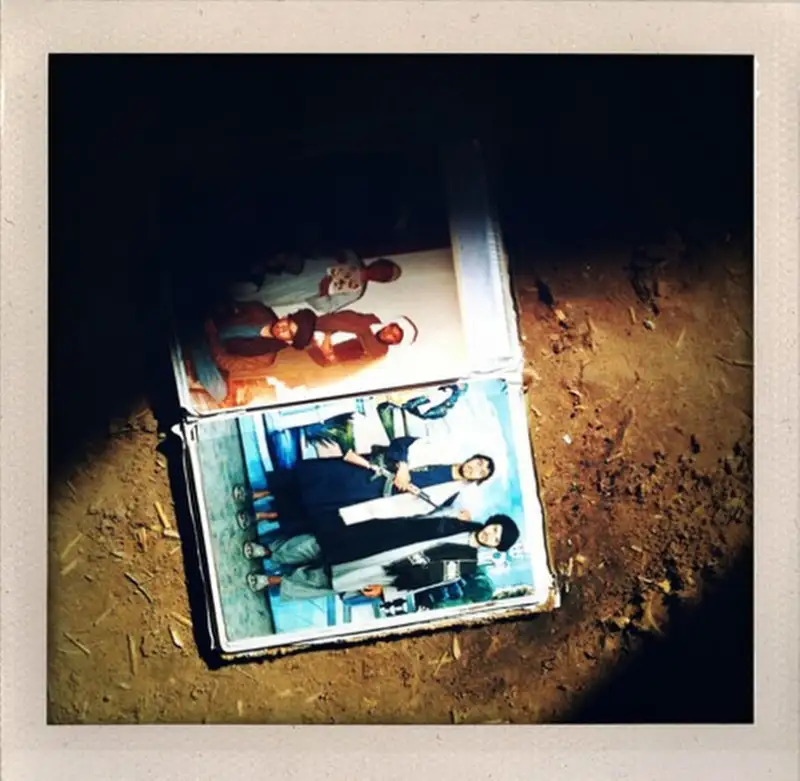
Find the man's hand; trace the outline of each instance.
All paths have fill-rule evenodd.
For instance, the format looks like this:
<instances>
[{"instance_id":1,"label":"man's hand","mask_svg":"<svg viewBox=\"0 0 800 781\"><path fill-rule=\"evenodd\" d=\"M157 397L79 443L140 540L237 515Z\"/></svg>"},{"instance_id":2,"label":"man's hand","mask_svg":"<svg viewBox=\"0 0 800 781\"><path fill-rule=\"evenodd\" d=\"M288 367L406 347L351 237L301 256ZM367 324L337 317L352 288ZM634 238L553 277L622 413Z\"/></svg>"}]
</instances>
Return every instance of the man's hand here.
<instances>
[{"instance_id":1,"label":"man's hand","mask_svg":"<svg viewBox=\"0 0 800 781\"><path fill-rule=\"evenodd\" d=\"M459 511L457 516L459 520L467 522L472 520L472 516L469 510L464 509Z\"/></svg>"},{"instance_id":2,"label":"man's hand","mask_svg":"<svg viewBox=\"0 0 800 781\"><path fill-rule=\"evenodd\" d=\"M318 344L319 348L327 362L332 362L335 357L331 334L325 332L321 343Z\"/></svg>"},{"instance_id":3,"label":"man's hand","mask_svg":"<svg viewBox=\"0 0 800 781\"><path fill-rule=\"evenodd\" d=\"M343 456L343 460L348 463L367 469L378 472L380 468L371 463L365 458L351 449L349 449Z\"/></svg>"},{"instance_id":4,"label":"man's hand","mask_svg":"<svg viewBox=\"0 0 800 781\"><path fill-rule=\"evenodd\" d=\"M371 585L361 590L362 595L368 598L379 598L382 594L382 587L379 585Z\"/></svg>"},{"instance_id":5,"label":"man's hand","mask_svg":"<svg viewBox=\"0 0 800 781\"><path fill-rule=\"evenodd\" d=\"M409 466L405 463L399 463L397 471L394 481L394 486L401 491L408 491L411 484L411 476Z\"/></svg>"}]
</instances>

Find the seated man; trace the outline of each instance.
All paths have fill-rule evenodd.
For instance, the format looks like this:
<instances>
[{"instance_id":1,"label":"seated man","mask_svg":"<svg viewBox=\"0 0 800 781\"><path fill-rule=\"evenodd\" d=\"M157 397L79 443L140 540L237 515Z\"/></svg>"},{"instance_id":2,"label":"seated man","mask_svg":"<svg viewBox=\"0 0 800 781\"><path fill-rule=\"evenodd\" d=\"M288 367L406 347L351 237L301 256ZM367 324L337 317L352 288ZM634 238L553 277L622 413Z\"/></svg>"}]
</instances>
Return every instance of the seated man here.
<instances>
[{"instance_id":1,"label":"seated man","mask_svg":"<svg viewBox=\"0 0 800 781\"><path fill-rule=\"evenodd\" d=\"M278 317L272 309L254 302L243 304L235 304L221 309L220 313L206 323L206 333L214 353L221 357L239 358L272 356L272 360L278 352L290 346L302 351L311 343L317 320L316 315L309 309L302 309L284 317Z\"/></svg>"},{"instance_id":2,"label":"seated man","mask_svg":"<svg viewBox=\"0 0 800 781\"><path fill-rule=\"evenodd\" d=\"M483 524L462 520L449 516L440 516L423 523L417 518L376 519L345 528L334 538L329 536L322 545L314 535L305 534L279 539L269 546L250 544L250 556L265 556L288 570L282 577L251 573L247 577L248 586L255 591L279 585L281 600L310 599L337 593L359 592L370 597L380 596L384 587L390 586L402 590L413 590L439 583L452 581L478 571L478 548L508 551L519 538L519 529L512 519L504 515L493 515Z\"/></svg>"},{"instance_id":3,"label":"seated man","mask_svg":"<svg viewBox=\"0 0 800 781\"><path fill-rule=\"evenodd\" d=\"M218 368L227 372L230 379L264 377L270 371L279 353L289 347L302 351L318 366L327 367L339 364L366 363L384 358L391 346L404 341L404 333L396 323L382 324L375 315L347 310L317 317L308 307L279 318L272 309L256 302L230 305L216 317L206 322L205 330L211 355Z\"/></svg>"},{"instance_id":4,"label":"seated man","mask_svg":"<svg viewBox=\"0 0 800 781\"><path fill-rule=\"evenodd\" d=\"M364 314L348 311L324 316L318 319L312 342L307 351L310 358L322 368L347 363L367 363L386 357L391 347L407 346L413 343L417 336L416 326L407 318L403 317L387 322L383 322L373 314Z\"/></svg>"}]
</instances>

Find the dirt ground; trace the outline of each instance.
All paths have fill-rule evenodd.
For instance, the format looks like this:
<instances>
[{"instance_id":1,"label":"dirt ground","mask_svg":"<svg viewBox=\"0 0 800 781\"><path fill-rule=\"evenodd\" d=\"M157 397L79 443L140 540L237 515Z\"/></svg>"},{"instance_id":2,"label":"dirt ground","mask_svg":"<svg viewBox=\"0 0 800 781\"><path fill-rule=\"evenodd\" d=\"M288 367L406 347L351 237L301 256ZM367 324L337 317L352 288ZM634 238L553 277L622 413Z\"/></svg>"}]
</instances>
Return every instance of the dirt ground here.
<instances>
[{"instance_id":1,"label":"dirt ground","mask_svg":"<svg viewBox=\"0 0 800 781\"><path fill-rule=\"evenodd\" d=\"M657 316L637 295L630 279L631 246L569 257L513 258L530 391L532 439L554 561L563 585L563 607L549 615L342 649L309 652L265 662L210 670L199 655L193 638L180 540L162 534L157 504L173 527L176 522L166 459L156 448L162 436L145 399L82 450L69 467L51 472L48 720L52 723L514 723L615 720L693 721L749 720L752 712L748 618L753 612L748 576L752 527L752 259L747 239L720 235L702 246L689 246L684 260L662 253Z\"/></svg>"}]
</instances>

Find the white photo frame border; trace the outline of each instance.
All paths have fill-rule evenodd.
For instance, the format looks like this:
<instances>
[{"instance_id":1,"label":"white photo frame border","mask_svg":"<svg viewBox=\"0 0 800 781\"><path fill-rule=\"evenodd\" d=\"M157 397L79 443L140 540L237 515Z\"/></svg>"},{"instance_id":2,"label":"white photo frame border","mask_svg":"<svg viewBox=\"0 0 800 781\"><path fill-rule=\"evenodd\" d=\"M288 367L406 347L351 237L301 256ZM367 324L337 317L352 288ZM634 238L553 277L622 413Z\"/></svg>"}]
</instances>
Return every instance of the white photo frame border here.
<instances>
[{"instance_id":1,"label":"white photo frame border","mask_svg":"<svg viewBox=\"0 0 800 781\"><path fill-rule=\"evenodd\" d=\"M550 563L544 509L540 496L525 412L525 397L518 378L498 372L492 375L461 380L466 383L505 382L513 433L511 442L518 465L517 479L522 499L525 546L533 574L532 593L486 603L437 609L420 613L383 618L375 625L348 628L344 625L336 625L318 630L304 630L233 640L227 637L210 523L203 496L203 468L197 450L200 433L206 423L219 423L220 417L190 422L182 439L188 455L189 477L197 501L190 505L193 526L200 539L204 554L203 561L207 569L205 580L208 610L214 629L215 651L232 658L281 652L295 652L323 645L364 641L381 637L401 636L410 632L441 629L450 626L464 626L476 621L500 620L515 615L530 615L559 608L560 602L557 579ZM226 417L233 418L259 416L263 411L229 413ZM421 390L439 385L429 383L417 386ZM355 393L351 398L372 395Z\"/></svg>"}]
</instances>

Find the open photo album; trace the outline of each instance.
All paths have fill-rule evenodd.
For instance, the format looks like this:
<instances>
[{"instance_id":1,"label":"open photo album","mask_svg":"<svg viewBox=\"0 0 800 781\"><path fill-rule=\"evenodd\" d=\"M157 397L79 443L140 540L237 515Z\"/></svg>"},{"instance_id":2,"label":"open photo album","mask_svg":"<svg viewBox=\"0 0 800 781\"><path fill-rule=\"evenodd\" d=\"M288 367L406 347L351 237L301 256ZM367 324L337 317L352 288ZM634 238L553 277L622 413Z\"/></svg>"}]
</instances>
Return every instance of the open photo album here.
<instances>
[{"instance_id":1,"label":"open photo album","mask_svg":"<svg viewBox=\"0 0 800 781\"><path fill-rule=\"evenodd\" d=\"M430 175L442 198L442 224L410 241L394 233L373 244L354 234L350 246L285 250L230 265L201 292L188 286L174 288L175 331L172 358L183 418L177 429L184 446L184 466L212 645L225 658L256 656L534 613L558 607L558 592L550 562L530 438L518 323L504 249L477 143L445 150Z\"/></svg>"}]
</instances>

